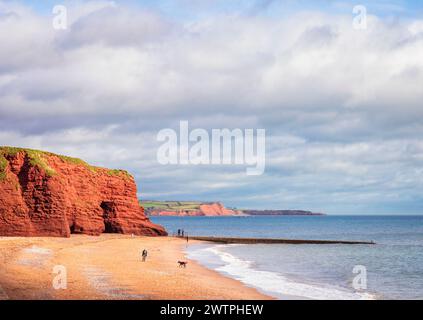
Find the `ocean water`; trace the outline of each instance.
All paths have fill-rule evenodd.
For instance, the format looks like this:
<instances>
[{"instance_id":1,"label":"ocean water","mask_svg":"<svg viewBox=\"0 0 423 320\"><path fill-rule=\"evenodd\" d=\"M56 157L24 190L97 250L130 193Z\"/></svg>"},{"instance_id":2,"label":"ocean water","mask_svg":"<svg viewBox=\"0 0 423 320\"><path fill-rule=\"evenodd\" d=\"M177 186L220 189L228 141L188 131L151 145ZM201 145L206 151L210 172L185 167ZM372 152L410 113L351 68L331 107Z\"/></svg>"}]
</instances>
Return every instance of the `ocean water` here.
<instances>
[{"instance_id":1,"label":"ocean water","mask_svg":"<svg viewBox=\"0 0 423 320\"><path fill-rule=\"evenodd\" d=\"M209 267L272 296L284 299L423 299L423 216L266 216L264 217L152 217L154 222L164 225L170 234L181 228L189 235L214 236L336 240L373 240L377 245L294 245L282 244L226 245L216 244L186 245L189 257Z\"/></svg>"}]
</instances>

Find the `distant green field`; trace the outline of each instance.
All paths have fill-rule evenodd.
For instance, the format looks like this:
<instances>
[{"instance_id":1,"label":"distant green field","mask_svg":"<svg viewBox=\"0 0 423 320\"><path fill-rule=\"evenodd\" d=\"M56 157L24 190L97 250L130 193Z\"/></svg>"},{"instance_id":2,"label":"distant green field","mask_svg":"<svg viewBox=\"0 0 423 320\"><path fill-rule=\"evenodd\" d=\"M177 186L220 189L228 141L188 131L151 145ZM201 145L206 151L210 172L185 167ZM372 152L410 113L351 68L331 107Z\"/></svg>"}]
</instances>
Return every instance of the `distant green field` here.
<instances>
[{"instance_id":1,"label":"distant green field","mask_svg":"<svg viewBox=\"0 0 423 320\"><path fill-rule=\"evenodd\" d=\"M169 211L199 211L201 205L208 204L212 204L212 202L186 201L162 201L142 200L139 205L143 206L147 214L151 214L154 210ZM325 214L319 213L315 213L310 211L298 210L248 210L232 208L229 207L228 209L236 210L241 213L245 215L258 216L300 216L321 215Z\"/></svg>"},{"instance_id":2,"label":"distant green field","mask_svg":"<svg viewBox=\"0 0 423 320\"><path fill-rule=\"evenodd\" d=\"M202 202L188 201L156 201L144 200L139 203L147 210L152 210L156 209L172 211L192 211L199 210L201 204L203 204Z\"/></svg>"}]
</instances>

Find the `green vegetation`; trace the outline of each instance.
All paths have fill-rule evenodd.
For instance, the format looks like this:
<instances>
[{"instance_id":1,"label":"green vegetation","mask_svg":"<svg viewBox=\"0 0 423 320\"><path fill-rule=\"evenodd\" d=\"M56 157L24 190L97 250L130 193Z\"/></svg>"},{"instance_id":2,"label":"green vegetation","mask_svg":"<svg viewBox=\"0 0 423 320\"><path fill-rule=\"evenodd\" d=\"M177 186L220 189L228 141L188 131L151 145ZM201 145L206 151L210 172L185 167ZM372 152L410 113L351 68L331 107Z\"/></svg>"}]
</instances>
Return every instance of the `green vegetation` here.
<instances>
[{"instance_id":1,"label":"green vegetation","mask_svg":"<svg viewBox=\"0 0 423 320\"><path fill-rule=\"evenodd\" d=\"M140 204L147 210L151 210L158 209L166 211L197 211L203 203L204 202L186 201L152 201L147 200L143 201L140 201Z\"/></svg>"},{"instance_id":2,"label":"green vegetation","mask_svg":"<svg viewBox=\"0 0 423 320\"><path fill-rule=\"evenodd\" d=\"M8 164L8 162L4 156L4 155L0 153L0 181L4 180L6 177L6 171L5 171Z\"/></svg>"},{"instance_id":3,"label":"green vegetation","mask_svg":"<svg viewBox=\"0 0 423 320\"><path fill-rule=\"evenodd\" d=\"M56 155L65 162L68 163L76 165L77 165L91 166L86 163L86 162L80 159L61 155Z\"/></svg>"},{"instance_id":4,"label":"green vegetation","mask_svg":"<svg viewBox=\"0 0 423 320\"><path fill-rule=\"evenodd\" d=\"M132 175L128 172L126 170L110 169L109 171L108 169L106 173L110 176L120 176L124 178L131 179L132 177Z\"/></svg>"},{"instance_id":5,"label":"green vegetation","mask_svg":"<svg viewBox=\"0 0 423 320\"><path fill-rule=\"evenodd\" d=\"M95 172L97 168L93 166L90 165L84 161L80 159L61 155L54 155L56 156L66 163L77 165L81 165L84 166L90 170L90 171ZM55 154L51 154L49 155L53 155Z\"/></svg>"},{"instance_id":6,"label":"green vegetation","mask_svg":"<svg viewBox=\"0 0 423 320\"><path fill-rule=\"evenodd\" d=\"M37 150L24 148L8 147L0 147L0 181L5 179L6 174L5 170L8 164L6 157L9 156L14 156L20 152L25 152L28 158L31 165L36 166L41 169L45 171L48 176L52 176L57 173L48 165L47 156L54 156L59 158L66 163L83 166L92 172L96 172L100 168L98 167L92 166L80 159L56 154L48 152ZM124 178L133 178L127 171L123 170L107 170L106 168L106 173L111 176L120 176Z\"/></svg>"},{"instance_id":7,"label":"green vegetation","mask_svg":"<svg viewBox=\"0 0 423 320\"><path fill-rule=\"evenodd\" d=\"M52 176L56 173L54 169L51 168L48 164L46 158L45 160L45 155L46 154L41 151L33 150L26 150L29 161L32 166L36 166L42 170L46 172L47 176Z\"/></svg>"},{"instance_id":8,"label":"green vegetation","mask_svg":"<svg viewBox=\"0 0 423 320\"><path fill-rule=\"evenodd\" d=\"M8 163L6 159L7 156L14 156L18 153L24 151L28 157L29 161L32 166L36 166L45 171L48 176L51 176L55 174L55 172L48 164L45 158L46 152L41 151L37 150L20 148L10 147L0 147L0 180L4 179L6 175L5 170Z\"/></svg>"}]
</instances>

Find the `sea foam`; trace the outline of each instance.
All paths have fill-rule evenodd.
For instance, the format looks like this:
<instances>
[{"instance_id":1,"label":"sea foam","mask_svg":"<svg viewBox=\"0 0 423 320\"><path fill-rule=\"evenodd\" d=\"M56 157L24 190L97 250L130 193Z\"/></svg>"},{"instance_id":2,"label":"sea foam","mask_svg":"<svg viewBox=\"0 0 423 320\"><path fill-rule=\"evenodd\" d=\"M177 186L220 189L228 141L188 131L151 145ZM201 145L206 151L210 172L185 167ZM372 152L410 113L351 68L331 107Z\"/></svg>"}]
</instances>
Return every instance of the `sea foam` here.
<instances>
[{"instance_id":1,"label":"sea foam","mask_svg":"<svg viewBox=\"0 0 423 320\"><path fill-rule=\"evenodd\" d=\"M251 261L244 260L225 251L225 248L235 245L218 245L202 249L217 256L223 264L214 269L244 283L245 284L256 288L263 292L281 299L291 298L302 299L327 300L370 300L376 298L372 294L360 292L349 291L340 287L311 284L295 281L279 273L275 272L260 270L253 267L254 263Z\"/></svg>"}]
</instances>

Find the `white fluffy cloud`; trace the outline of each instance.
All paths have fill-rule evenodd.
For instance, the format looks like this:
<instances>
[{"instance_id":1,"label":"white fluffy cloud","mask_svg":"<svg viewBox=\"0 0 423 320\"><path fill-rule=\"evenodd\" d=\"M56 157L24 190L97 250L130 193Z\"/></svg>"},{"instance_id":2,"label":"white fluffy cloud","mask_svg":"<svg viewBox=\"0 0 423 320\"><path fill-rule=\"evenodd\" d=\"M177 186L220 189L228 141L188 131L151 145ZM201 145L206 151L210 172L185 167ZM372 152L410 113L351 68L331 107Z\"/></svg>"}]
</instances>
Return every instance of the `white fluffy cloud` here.
<instances>
[{"instance_id":1,"label":"white fluffy cloud","mask_svg":"<svg viewBox=\"0 0 423 320\"><path fill-rule=\"evenodd\" d=\"M105 1L80 2L68 8L70 26L65 32L52 29L50 16L38 14L24 6L0 1L0 144L27 146L78 156L96 164L129 169L135 174L145 197L219 200L242 207L300 208L339 213L349 212L366 213L408 210L415 212L423 209L422 186L423 85L423 21L404 19L394 23L375 16L369 16L367 31L353 30L351 15L332 15L319 12L301 12L283 19L253 15L214 14L194 21L180 21L156 12ZM159 129L178 126L180 120L189 120L192 127L213 128L265 128L268 134L267 171L263 177L245 177L245 170L234 167L164 167L157 164L155 157L158 144L155 138Z\"/></svg>"}]
</instances>

